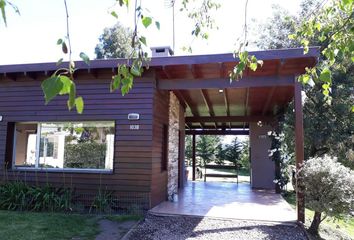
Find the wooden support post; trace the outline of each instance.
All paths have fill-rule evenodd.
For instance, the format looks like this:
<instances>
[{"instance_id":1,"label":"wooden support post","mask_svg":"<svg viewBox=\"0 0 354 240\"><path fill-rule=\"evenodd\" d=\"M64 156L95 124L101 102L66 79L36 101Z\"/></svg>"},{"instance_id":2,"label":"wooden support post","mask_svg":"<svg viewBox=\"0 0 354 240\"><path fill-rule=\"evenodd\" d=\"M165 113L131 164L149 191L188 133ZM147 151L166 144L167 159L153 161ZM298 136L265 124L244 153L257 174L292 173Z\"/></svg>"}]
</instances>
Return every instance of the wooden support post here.
<instances>
[{"instance_id":1,"label":"wooden support post","mask_svg":"<svg viewBox=\"0 0 354 240\"><path fill-rule=\"evenodd\" d=\"M196 153L195 155L196 149L196 136L194 133L192 136L192 180L195 181L196 167Z\"/></svg>"},{"instance_id":2,"label":"wooden support post","mask_svg":"<svg viewBox=\"0 0 354 240\"><path fill-rule=\"evenodd\" d=\"M295 91L294 95L295 107L295 144L296 166L296 171L298 172L304 160L304 140L303 119L302 102L301 83L295 81ZM297 217L298 221L305 223L305 205L304 190L300 182L298 182L302 180L297 178L296 184L296 188L297 197L296 195L297 205Z\"/></svg>"}]
</instances>

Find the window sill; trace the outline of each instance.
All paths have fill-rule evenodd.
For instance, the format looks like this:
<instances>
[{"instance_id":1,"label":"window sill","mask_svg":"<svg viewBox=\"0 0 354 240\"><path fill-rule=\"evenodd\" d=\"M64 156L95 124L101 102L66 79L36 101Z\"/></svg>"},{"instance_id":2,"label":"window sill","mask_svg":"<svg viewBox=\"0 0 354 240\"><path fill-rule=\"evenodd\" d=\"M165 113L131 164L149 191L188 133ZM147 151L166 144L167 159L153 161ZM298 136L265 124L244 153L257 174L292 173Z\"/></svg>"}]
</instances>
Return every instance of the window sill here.
<instances>
[{"instance_id":1,"label":"window sill","mask_svg":"<svg viewBox=\"0 0 354 240\"><path fill-rule=\"evenodd\" d=\"M50 168L40 168L22 167L15 167L11 169L14 171L23 171L30 172L28 171L35 172L48 172L71 173L84 173L103 174L113 174L113 170L107 169L80 169L70 168L66 169Z\"/></svg>"}]
</instances>

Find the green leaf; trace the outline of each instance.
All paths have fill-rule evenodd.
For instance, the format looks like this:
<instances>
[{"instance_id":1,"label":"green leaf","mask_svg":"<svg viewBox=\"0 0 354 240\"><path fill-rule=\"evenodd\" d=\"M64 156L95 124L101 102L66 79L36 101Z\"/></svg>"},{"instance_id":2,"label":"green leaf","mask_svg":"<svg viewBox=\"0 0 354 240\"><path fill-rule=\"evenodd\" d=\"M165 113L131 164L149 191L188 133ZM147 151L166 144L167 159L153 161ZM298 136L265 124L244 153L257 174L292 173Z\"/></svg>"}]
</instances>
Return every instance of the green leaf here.
<instances>
[{"instance_id":1,"label":"green leaf","mask_svg":"<svg viewBox=\"0 0 354 240\"><path fill-rule=\"evenodd\" d=\"M62 42L62 51L65 55L66 54L68 53L68 49L66 43L64 42Z\"/></svg>"},{"instance_id":2,"label":"green leaf","mask_svg":"<svg viewBox=\"0 0 354 240\"><path fill-rule=\"evenodd\" d=\"M3 20L5 24L6 27L7 25L6 13L5 9L6 5L6 1L4 0L0 0L0 7Z\"/></svg>"},{"instance_id":3,"label":"green leaf","mask_svg":"<svg viewBox=\"0 0 354 240\"><path fill-rule=\"evenodd\" d=\"M354 107L353 105L351 111L354 112Z\"/></svg>"},{"instance_id":4,"label":"green leaf","mask_svg":"<svg viewBox=\"0 0 354 240\"><path fill-rule=\"evenodd\" d=\"M256 63L252 62L249 64L249 68L253 71L256 71L257 69L257 61Z\"/></svg>"},{"instance_id":5,"label":"green leaf","mask_svg":"<svg viewBox=\"0 0 354 240\"><path fill-rule=\"evenodd\" d=\"M67 102L67 105L70 111L75 105L75 101L76 91L76 87L74 83L72 83L70 87L69 96L69 98Z\"/></svg>"},{"instance_id":6,"label":"green leaf","mask_svg":"<svg viewBox=\"0 0 354 240\"><path fill-rule=\"evenodd\" d=\"M90 60L88 56L83 52L82 51L79 55L82 60L88 65L90 65Z\"/></svg>"},{"instance_id":7,"label":"green leaf","mask_svg":"<svg viewBox=\"0 0 354 240\"><path fill-rule=\"evenodd\" d=\"M314 25L315 29L317 29L317 31L320 31L321 29L321 24L318 22L317 21Z\"/></svg>"},{"instance_id":8,"label":"green leaf","mask_svg":"<svg viewBox=\"0 0 354 240\"><path fill-rule=\"evenodd\" d=\"M118 15L114 10L113 12L112 10L111 15L117 19L118 19Z\"/></svg>"},{"instance_id":9,"label":"green leaf","mask_svg":"<svg viewBox=\"0 0 354 240\"><path fill-rule=\"evenodd\" d=\"M63 58L61 58L57 61L56 66L60 66L62 64L63 60Z\"/></svg>"},{"instance_id":10,"label":"green leaf","mask_svg":"<svg viewBox=\"0 0 354 240\"><path fill-rule=\"evenodd\" d=\"M159 30L160 30L160 23L157 21L155 21L156 28Z\"/></svg>"},{"instance_id":11,"label":"green leaf","mask_svg":"<svg viewBox=\"0 0 354 240\"><path fill-rule=\"evenodd\" d=\"M351 56L351 61L354 62L354 55L352 58Z\"/></svg>"},{"instance_id":12,"label":"green leaf","mask_svg":"<svg viewBox=\"0 0 354 240\"><path fill-rule=\"evenodd\" d=\"M299 78L299 82L304 83L302 84L307 84L308 83L310 79L310 75L306 74L302 74Z\"/></svg>"},{"instance_id":13,"label":"green leaf","mask_svg":"<svg viewBox=\"0 0 354 240\"><path fill-rule=\"evenodd\" d=\"M327 90L331 87L330 86L328 83L324 83L326 84L322 84L322 89Z\"/></svg>"},{"instance_id":14,"label":"green leaf","mask_svg":"<svg viewBox=\"0 0 354 240\"><path fill-rule=\"evenodd\" d=\"M59 76L59 80L62 84L62 87L59 93L60 95L69 94L70 92L71 87L73 84L72 80L69 77L62 75Z\"/></svg>"},{"instance_id":15,"label":"green leaf","mask_svg":"<svg viewBox=\"0 0 354 240\"><path fill-rule=\"evenodd\" d=\"M112 77L112 79L110 87L110 91L112 92L116 90L120 87L121 81L121 77L120 75L116 75Z\"/></svg>"},{"instance_id":16,"label":"green leaf","mask_svg":"<svg viewBox=\"0 0 354 240\"><path fill-rule=\"evenodd\" d=\"M59 76L53 75L52 76L44 80L41 85L42 90L44 94L45 99L45 103L47 104L55 97L59 94L63 86L63 83L60 81Z\"/></svg>"},{"instance_id":17,"label":"green leaf","mask_svg":"<svg viewBox=\"0 0 354 240\"><path fill-rule=\"evenodd\" d=\"M141 36L139 39L139 41L145 45L146 46L147 46L146 39L144 36Z\"/></svg>"},{"instance_id":18,"label":"green leaf","mask_svg":"<svg viewBox=\"0 0 354 240\"><path fill-rule=\"evenodd\" d=\"M81 114L82 114L84 107L84 102L82 97L77 97L75 100L75 105L78 113Z\"/></svg>"},{"instance_id":19,"label":"green leaf","mask_svg":"<svg viewBox=\"0 0 354 240\"><path fill-rule=\"evenodd\" d=\"M296 36L295 34L291 34L289 35L288 36L288 37L290 40L294 40Z\"/></svg>"},{"instance_id":20,"label":"green leaf","mask_svg":"<svg viewBox=\"0 0 354 240\"><path fill-rule=\"evenodd\" d=\"M342 0L343 5L345 6L349 5L353 3L353 0Z\"/></svg>"},{"instance_id":21,"label":"green leaf","mask_svg":"<svg viewBox=\"0 0 354 240\"><path fill-rule=\"evenodd\" d=\"M151 25L152 21L152 18L150 17L143 17L142 20L142 24L143 24L145 28L147 28Z\"/></svg>"},{"instance_id":22,"label":"green leaf","mask_svg":"<svg viewBox=\"0 0 354 240\"><path fill-rule=\"evenodd\" d=\"M327 83L331 83L331 71L327 68L326 68L322 70L319 79L320 77L320 80Z\"/></svg>"}]
</instances>

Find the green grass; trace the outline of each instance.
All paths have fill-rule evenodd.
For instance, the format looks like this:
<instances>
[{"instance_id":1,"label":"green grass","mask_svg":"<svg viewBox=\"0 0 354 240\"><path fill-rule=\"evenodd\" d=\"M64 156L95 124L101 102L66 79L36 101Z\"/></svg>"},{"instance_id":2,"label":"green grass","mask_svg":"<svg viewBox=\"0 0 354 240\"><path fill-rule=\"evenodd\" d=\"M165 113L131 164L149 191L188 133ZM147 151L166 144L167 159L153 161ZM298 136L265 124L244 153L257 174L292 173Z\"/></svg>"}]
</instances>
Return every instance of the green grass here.
<instances>
[{"instance_id":1,"label":"green grass","mask_svg":"<svg viewBox=\"0 0 354 240\"><path fill-rule=\"evenodd\" d=\"M135 221L140 220L141 216L132 215L128 216L116 215L104 216L86 215L74 214L52 213L17 212L9 211L0 211L0 239L13 240L23 239L30 240L58 240L73 239L88 240L95 239L95 237L99 232L99 228L98 221L103 218L113 221L121 222L126 221L133 220Z\"/></svg>"},{"instance_id":2,"label":"green grass","mask_svg":"<svg viewBox=\"0 0 354 240\"><path fill-rule=\"evenodd\" d=\"M350 217L349 219L337 219L339 220L329 217L328 217L321 223L320 228L320 233L326 231L326 235L330 231L327 229L334 230L339 230L350 236L350 237L354 239L354 217ZM283 196L286 201L294 208L296 208L296 197L295 192L291 191L293 192L286 192ZM307 225L309 225L310 224L312 220L315 212L307 208L305 210L305 216Z\"/></svg>"},{"instance_id":3,"label":"green grass","mask_svg":"<svg viewBox=\"0 0 354 240\"><path fill-rule=\"evenodd\" d=\"M242 169L244 168L240 169L239 168L238 175L241 176L250 176L250 171L246 169ZM228 169L212 169L215 171L227 173L233 173L234 175L235 171L236 170Z\"/></svg>"},{"instance_id":4,"label":"green grass","mask_svg":"<svg viewBox=\"0 0 354 240\"><path fill-rule=\"evenodd\" d=\"M23 239L32 240L49 239L53 240L66 239L72 239L74 236L80 239L94 239L99 232L98 219L96 216L88 215L71 214L51 213L14 212L10 211L0 211L0 233L1 239L14 240Z\"/></svg>"}]
</instances>

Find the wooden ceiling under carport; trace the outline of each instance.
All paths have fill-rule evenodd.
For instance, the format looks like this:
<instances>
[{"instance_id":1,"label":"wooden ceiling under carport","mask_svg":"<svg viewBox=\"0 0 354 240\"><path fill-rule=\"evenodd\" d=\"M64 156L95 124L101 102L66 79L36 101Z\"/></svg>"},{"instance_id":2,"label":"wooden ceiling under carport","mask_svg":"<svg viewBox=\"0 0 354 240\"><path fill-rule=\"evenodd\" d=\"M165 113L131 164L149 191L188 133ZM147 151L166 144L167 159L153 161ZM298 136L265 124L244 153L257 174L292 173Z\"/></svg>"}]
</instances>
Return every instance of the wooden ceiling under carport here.
<instances>
[{"instance_id":1,"label":"wooden ceiling under carport","mask_svg":"<svg viewBox=\"0 0 354 240\"><path fill-rule=\"evenodd\" d=\"M230 84L229 75L237 61L230 61L230 57L225 57L225 61L219 58L217 62L213 62L207 63L204 54L202 63L199 63L197 57L192 63L184 64L182 61L180 64L155 67L158 81L158 88L172 90L186 110L186 129L218 129L225 130L229 129L248 128L250 122L269 121L294 98L294 92L295 76L305 72L305 68L313 66L316 62L316 57L303 55L301 48L301 54L291 54L291 57L285 58L277 55L278 50L262 51L262 54L267 53L272 56L263 60L264 64L254 72L248 69L244 74L242 78ZM211 61L215 55L210 55ZM257 52L252 53L257 56ZM290 52L295 49L289 49Z\"/></svg>"}]
</instances>

